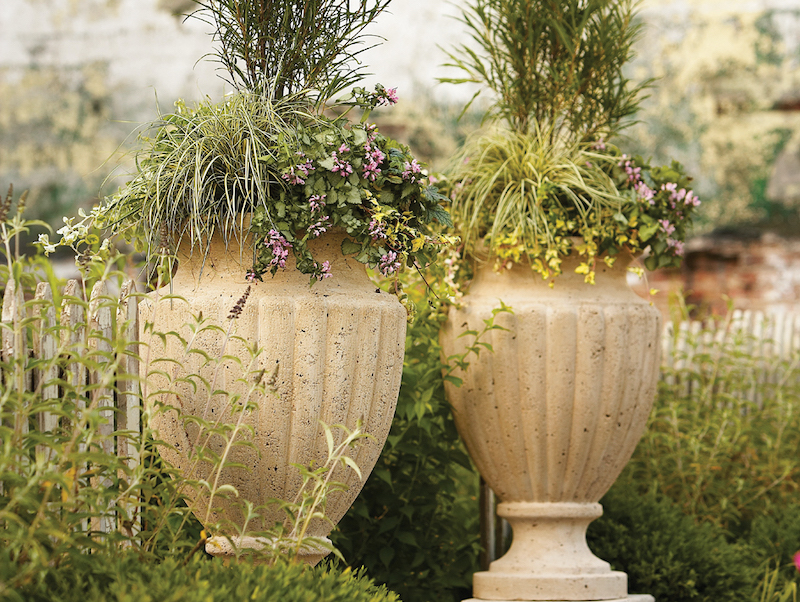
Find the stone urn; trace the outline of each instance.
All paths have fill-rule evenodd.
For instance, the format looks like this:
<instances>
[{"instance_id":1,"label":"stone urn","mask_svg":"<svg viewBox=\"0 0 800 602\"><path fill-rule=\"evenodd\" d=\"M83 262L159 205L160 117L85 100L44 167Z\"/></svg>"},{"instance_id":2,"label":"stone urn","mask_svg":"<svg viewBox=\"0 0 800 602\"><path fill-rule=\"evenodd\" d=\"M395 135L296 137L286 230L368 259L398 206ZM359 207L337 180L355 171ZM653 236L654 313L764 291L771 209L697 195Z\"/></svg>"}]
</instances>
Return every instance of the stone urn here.
<instances>
[{"instance_id":1,"label":"stone urn","mask_svg":"<svg viewBox=\"0 0 800 602\"><path fill-rule=\"evenodd\" d=\"M213 237L206 259L200 250L178 249L179 267L171 285L151 294L139 303L141 340L149 344L142 351L142 375L150 367L148 407L167 404L175 410L156 412L151 423L167 446L160 447L161 456L189 478L210 479L211 465L191 463L194 449L205 441L195 424L182 418L189 415L230 422L238 419L231 411L231 395L212 395L181 380L193 372L200 375L216 389L247 396L250 375L274 376L274 391L256 398L257 407L243 419L252 432L243 431L239 438L250 445L234 447L228 459L244 467L223 469L221 481L238 489L239 501L232 503L215 496L209 518L215 522L223 518L240 527L244 521L241 499L260 507L273 499L293 501L302 483L296 464L322 466L327 458L327 446L321 421L328 425L342 424L353 430L359 422L370 436L350 454L363 473L363 482L352 469L338 468L332 477L348 486L345 492L334 493L327 501L326 514L335 525L351 506L375 464L388 435L395 410L402 373L407 315L396 297L377 289L367 276L364 265L340 253L344 233L334 231L310 242L309 248L318 262L329 261L332 276L310 286L309 276L294 269L294 257L273 277L267 274L262 282L250 284L244 278L252 257L249 245ZM266 529L287 518L283 510L273 504L247 525L249 531ZM164 333L179 332L193 347L213 358L227 354L238 358L208 363L201 353L187 353L177 337L168 337L165 343L151 332ZM194 513L203 523L210 501L204 492L190 491ZM218 556L232 552L228 532L208 542L207 551ZM193 338L190 327L200 313L203 319L220 327ZM308 535L326 537L333 525L317 520ZM232 309L250 285L251 289L236 320L228 319ZM216 453L222 453L225 443L219 436L206 442ZM314 563L325 554L312 550L306 560ZM234 539L241 547L258 547L258 542ZM254 360L252 350L253 345L260 350ZM169 292L186 300L165 297ZM343 435L335 430L337 445Z\"/></svg>"},{"instance_id":2,"label":"stone urn","mask_svg":"<svg viewBox=\"0 0 800 602\"><path fill-rule=\"evenodd\" d=\"M444 356L462 353L475 337L458 337L466 330L480 331L502 300L514 313L498 312L495 322L506 330L489 330L483 340L494 348L469 357L469 368L453 374L464 380L461 387L445 383L459 433L480 473L501 500L497 513L511 523L514 540L509 552L473 577L474 600L578 601L621 600L652 600L651 596L627 596L627 576L592 554L584 537L589 523L603 514L599 501L628 462L645 426L654 399L659 367L660 314L631 290L626 281L628 258L620 255L612 268L598 261L595 286L584 283L583 276L573 273L579 262L573 255L564 260L563 271L552 288L525 263L497 273L490 262L480 266L461 307L452 309L441 335Z\"/></svg>"}]
</instances>

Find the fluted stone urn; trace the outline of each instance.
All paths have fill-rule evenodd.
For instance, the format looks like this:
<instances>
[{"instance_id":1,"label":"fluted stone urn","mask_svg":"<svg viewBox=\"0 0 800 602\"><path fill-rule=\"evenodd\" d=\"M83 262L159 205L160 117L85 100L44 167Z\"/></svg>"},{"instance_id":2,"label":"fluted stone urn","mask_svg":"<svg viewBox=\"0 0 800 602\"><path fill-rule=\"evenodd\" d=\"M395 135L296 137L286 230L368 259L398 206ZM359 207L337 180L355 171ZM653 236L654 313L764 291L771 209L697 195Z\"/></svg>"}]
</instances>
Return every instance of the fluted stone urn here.
<instances>
[{"instance_id":1,"label":"fluted stone urn","mask_svg":"<svg viewBox=\"0 0 800 602\"><path fill-rule=\"evenodd\" d=\"M206 259L199 250L178 249L179 267L172 283L172 293L186 299L163 298L170 290L169 286L151 295L139 304L142 340L150 345L141 354L150 358L150 390L171 389L176 393L157 393L148 400L151 407L161 402L177 409L156 413L152 423L161 439L170 445L159 450L166 460L192 478L209 479L210 465L191 466L194 446L203 443L194 424L178 415L195 415L212 421L223 415L230 422L230 396L209 396L202 388L197 390L180 380L193 372L201 375L217 389L245 396L250 384L237 382L246 373L275 375L275 393L256 398L257 408L244 419L254 433L239 435L253 447L236 446L229 459L246 467L223 469L221 482L233 485L239 492L239 504L214 498L210 519L225 518L240 526L244 520L240 504L243 498L258 507L272 499L293 500L302 482L296 464L321 466L327 458L327 446L320 420L329 425L342 424L353 430L359 422L370 437L350 453L366 479L376 462L387 437L394 414L402 374L407 314L395 296L379 291L369 279L362 264L340 253L344 233L333 231L308 244L317 262L330 261L332 276L309 286L309 276L296 270L291 256L285 269L252 285L245 278L252 257L249 246L213 238ZM347 512L364 484L352 469L338 468L333 478L348 485L348 491L334 494L327 499L326 515L335 524ZM199 353L188 353L174 336L165 344L144 325L153 322L152 332L177 332L213 359L222 354L238 356L240 363L226 360L218 370ZM272 505L259 521L249 522L249 530L262 530L286 518L281 508ZM223 330L207 332L193 339L189 326L200 312L204 318ZM222 350L231 321L228 315L250 285L252 289L230 331L233 335ZM208 495L191 491L196 516L203 522L208 506ZM229 550L228 540L218 537L206 546L210 553L222 554ZM332 525L317 520L308 535L326 537ZM225 442L216 437L208 443L220 454ZM261 350L254 363L247 347L256 345ZM312 551L311 562L323 556ZM170 362L153 362L158 358L170 358Z\"/></svg>"},{"instance_id":2,"label":"fluted stone urn","mask_svg":"<svg viewBox=\"0 0 800 602\"><path fill-rule=\"evenodd\" d=\"M473 589L475 600L579 601L618 600L653 600L650 596L628 596L626 576L592 554L584 538L588 524L603 513L599 501L627 464L642 433L653 402L658 377L660 318L658 311L632 291L626 281L628 258L620 256L612 268L598 261L595 285L585 284L583 276L573 273L578 260L572 256L564 260L563 271L552 288L525 263L497 273L490 262L480 266L461 307L452 309L441 335L445 356L463 353L474 337L458 337L466 330L480 331L502 300L514 313L499 312L494 321L506 330L489 330L483 340L494 348L469 357L469 368L453 374L464 380L461 387L445 384L457 427L480 473L501 500L497 513L509 521L514 531L511 549L486 571L474 574Z\"/></svg>"}]
</instances>

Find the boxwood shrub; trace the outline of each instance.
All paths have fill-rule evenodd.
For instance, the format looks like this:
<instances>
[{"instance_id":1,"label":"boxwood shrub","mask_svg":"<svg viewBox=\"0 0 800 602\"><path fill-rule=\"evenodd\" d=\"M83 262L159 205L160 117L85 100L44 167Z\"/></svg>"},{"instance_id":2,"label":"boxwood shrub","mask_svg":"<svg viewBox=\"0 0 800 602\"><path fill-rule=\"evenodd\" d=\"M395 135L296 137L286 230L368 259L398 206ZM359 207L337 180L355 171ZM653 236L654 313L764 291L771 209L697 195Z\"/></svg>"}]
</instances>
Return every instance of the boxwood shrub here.
<instances>
[{"instance_id":1,"label":"boxwood shrub","mask_svg":"<svg viewBox=\"0 0 800 602\"><path fill-rule=\"evenodd\" d=\"M171 558L159 563L147 562L134 552L114 558L98 555L94 562L81 564L80 569L67 563L38 574L36 579L13 591L0 592L0 599L16 602L227 602L238 601L323 602L399 602L399 597L384 586L377 586L360 571L334 569L324 563L314 568L299 564L279 562L271 566L263 565L257 566L244 562L227 566L222 561L197 558L183 565L183 559ZM15 568L4 553L0 553L0 582L5 582Z\"/></svg>"},{"instance_id":2,"label":"boxwood shrub","mask_svg":"<svg viewBox=\"0 0 800 602\"><path fill-rule=\"evenodd\" d=\"M653 494L640 495L628 488L616 486L603 498L604 515L589 525L587 540L594 553L611 564L614 569L628 573L630 592L652 594L658 602L738 602L751 599L761 576L760 572L752 563L752 553L747 547L727 541L723 528L708 522L697 523L668 498L658 498Z\"/></svg>"}]
</instances>

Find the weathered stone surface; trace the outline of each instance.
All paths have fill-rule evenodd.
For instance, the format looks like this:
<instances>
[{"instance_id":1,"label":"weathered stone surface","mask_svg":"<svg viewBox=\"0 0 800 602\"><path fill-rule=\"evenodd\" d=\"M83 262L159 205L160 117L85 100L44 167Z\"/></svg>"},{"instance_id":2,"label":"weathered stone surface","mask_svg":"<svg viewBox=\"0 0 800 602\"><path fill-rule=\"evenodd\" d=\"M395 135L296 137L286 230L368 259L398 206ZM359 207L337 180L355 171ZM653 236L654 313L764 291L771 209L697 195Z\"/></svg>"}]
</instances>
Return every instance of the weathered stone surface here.
<instances>
[{"instance_id":1,"label":"weathered stone surface","mask_svg":"<svg viewBox=\"0 0 800 602\"><path fill-rule=\"evenodd\" d=\"M660 316L654 308L634 294L625 282L625 263L619 259L612 269L598 261L596 286L588 285L573 271L577 263L569 258L553 289L526 265L496 274L490 265L481 267L461 307L452 311L441 337L445 356L462 353L471 339L458 336L465 330L479 331L501 301L513 308L513 314L499 313L494 321L505 329L489 331L486 341L494 351L483 350L478 358L471 356L468 370L454 374L465 381L461 387L446 384L458 429L482 475L500 499L499 514L508 518L515 532L510 552L474 577L474 595L481 600L612 600L627 596L627 577L593 555L587 547L584 533L589 523L603 512L597 503L627 463L641 435L653 401L659 365Z\"/></svg>"},{"instance_id":2,"label":"weathered stone surface","mask_svg":"<svg viewBox=\"0 0 800 602\"><path fill-rule=\"evenodd\" d=\"M216 239L204 264L199 252L188 258L186 252L173 284L173 291L188 301L162 299L156 304L154 295L140 303L141 324L153 320L156 332L179 331L188 341L192 337L188 326L198 312L224 330L195 336L192 344L212 357L230 353L241 358L241 365L227 359L217 371L197 354L185 355L183 347L172 338L166 346L143 330L142 337L151 342L150 359L171 358L180 362L151 364L152 368L166 371L165 377L150 380L153 392L178 381L188 373L197 372L214 384L212 388L245 395L249 384L236 381L250 370L265 370L266 378L277 368L276 393L258 399L258 408L245 421L255 434L246 438L256 447L235 447L230 458L250 469L224 469L221 482L233 484L243 498L259 506L274 498L292 501L302 482L292 463L323 465L328 452L319 421L354 428L362 420L364 431L374 436L352 453L366 480L376 462L392 422L402 371L407 313L394 296L378 291L367 277L363 265L340 254L342 234L331 234L312 242L311 251L319 261L330 260L332 277L309 287L309 277L294 270L292 257L285 270L254 285L239 318L231 325L233 337L223 350L228 313L247 288L244 271L250 260L249 250L241 257L234 241L228 251ZM161 450L163 457L183 471L192 472L188 453L198 443L197 427L180 421L175 411L160 414L154 422L161 438L175 448ZM217 394L210 400L202 390L195 393L188 384L176 384L180 396L157 394L159 400L182 409L182 413L229 421L229 398ZM337 469L334 479L348 484L349 491L329 497L326 514L335 523L344 515L363 485L353 470ZM249 525L255 529L271 526L284 518L282 510L275 508L263 513L263 520ZM220 502L221 511L210 512L212 520L223 516L239 524L243 521L239 509ZM208 500L201 494L195 514L204 522ZM330 530L330 524L316 524L310 534L324 537ZM258 345L262 352L252 363L246 346ZM196 469L193 476L210 479L208 465ZM211 447L219 454L223 448L222 440L211 440Z\"/></svg>"}]
</instances>

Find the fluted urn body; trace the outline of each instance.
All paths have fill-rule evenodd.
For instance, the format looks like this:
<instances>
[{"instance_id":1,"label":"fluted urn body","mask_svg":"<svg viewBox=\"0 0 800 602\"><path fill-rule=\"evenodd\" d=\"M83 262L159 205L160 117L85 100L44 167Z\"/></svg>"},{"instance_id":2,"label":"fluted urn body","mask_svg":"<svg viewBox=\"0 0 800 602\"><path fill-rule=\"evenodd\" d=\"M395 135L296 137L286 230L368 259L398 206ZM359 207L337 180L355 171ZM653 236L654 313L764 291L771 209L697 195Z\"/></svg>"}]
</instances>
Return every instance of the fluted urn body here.
<instances>
[{"instance_id":1,"label":"fluted urn body","mask_svg":"<svg viewBox=\"0 0 800 602\"><path fill-rule=\"evenodd\" d=\"M469 367L454 374L463 380L463 386L446 385L457 427L481 474L501 500L497 513L509 520L515 532L510 551L474 577L474 597L483 600L614 600L627 598L627 576L595 557L586 546L585 531L589 523L603 513L598 501L614 482L630 458L643 431L653 400L658 377L660 314L631 290L626 281L626 261L621 257L611 268L598 261L595 285L585 284L583 276L573 273L578 260L570 256L552 288L526 264L496 273L490 263L480 267L461 307L452 309L441 336L445 356L463 353L475 337L460 335L467 330L480 331L502 300L514 313L498 312L494 323L504 328L488 331L482 339L493 348L468 357Z\"/></svg>"},{"instance_id":2,"label":"fluted urn body","mask_svg":"<svg viewBox=\"0 0 800 602\"><path fill-rule=\"evenodd\" d=\"M267 393L253 400L257 407L245 416L240 439L252 445L234 447L228 459L243 467L223 469L221 483L234 485L241 499L260 506L272 499L293 500L302 482L296 464L322 466L327 458L327 446L320 420L328 425L342 424L353 430L359 422L372 437L350 452L366 479L375 464L391 427L402 374L407 313L395 296L379 291L370 281L362 264L341 254L342 233L333 232L310 242L310 250L318 262L329 261L332 276L309 286L309 276L296 271L291 257L285 269L253 285L237 319L229 320L230 311L247 290L246 269L252 257L248 248L214 239L206 259L201 252L179 251L180 264L170 292L185 299L166 298L168 286L140 302L141 337L150 347L141 354L149 357L151 406L162 402L176 409L155 414L154 425L160 438L170 445L159 450L166 460L192 478L207 479L214 476L208 463L195 466L191 457L206 440L185 416L199 416L210 422L238 420L230 405L237 394L244 400L252 386L241 377L264 371L264 380L274 374L276 394ZM333 478L347 484L348 490L328 497L326 515L335 523L344 515L364 484L352 469L339 468ZM241 526L244 521L240 503L230 504L218 498L213 500L211 519L225 518ZM267 529L286 516L275 504L262 512L262 519L248 523L251 530ZM227 395L210 395L202 386L197 388L181 381L194 372ZM198 518L203 522L209 502L207 493L190 491ZM193 337L191 327L197 315L221 328ZM176 332L202 353L188 353L177 337L167 337L166 344L144 324L150 322L154 333ZM316 520L310 535L325 537L331 525ZM217 454L224 451L225 441L213 436L207 443ZM239 359L224 359L219 367L206 359L232 355ZM170 358L165 362L153 362L159 358ZM253 360L253 347L259 351Z\"/></svg>"}]
</instances>

